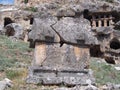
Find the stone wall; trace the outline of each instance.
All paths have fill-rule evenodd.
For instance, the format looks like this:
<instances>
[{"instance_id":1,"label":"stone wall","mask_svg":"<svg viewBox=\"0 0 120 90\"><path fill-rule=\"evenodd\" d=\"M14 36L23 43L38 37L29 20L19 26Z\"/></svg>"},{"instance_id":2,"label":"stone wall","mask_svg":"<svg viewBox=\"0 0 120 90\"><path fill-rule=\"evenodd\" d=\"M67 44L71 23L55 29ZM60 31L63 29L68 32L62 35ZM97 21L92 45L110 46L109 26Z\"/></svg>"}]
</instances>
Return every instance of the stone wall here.
<instances>
[{"instance_id":1,"label":"stone wall","mask_svg":"<svg viewBox=\"0 0 120 90\"><path fill-rule=\"evenodd\" d=\"M89 63L89 59L90 57L89 52L89 48L84 46L74 46L65 44L61 47L60 48L60 44L44 43L36 43L35 48L34 65L40 66L44 66L49 67L53 69L60 70L66 70L68 69L66 68L71 69L83 70L88 67Z\"/></svg>"}]
</instances>

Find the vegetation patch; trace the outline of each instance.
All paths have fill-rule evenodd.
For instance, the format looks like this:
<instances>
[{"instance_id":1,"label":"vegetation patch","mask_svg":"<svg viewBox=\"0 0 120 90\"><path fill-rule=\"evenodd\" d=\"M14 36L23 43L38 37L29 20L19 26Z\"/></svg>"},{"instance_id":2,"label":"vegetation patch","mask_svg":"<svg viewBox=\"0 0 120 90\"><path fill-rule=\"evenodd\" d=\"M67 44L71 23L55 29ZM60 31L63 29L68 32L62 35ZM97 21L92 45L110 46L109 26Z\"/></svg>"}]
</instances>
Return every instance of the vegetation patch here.
<instances>
[{"instance_id":1,"label":"vegetation patch","mask_svg":"<svg viewBox=\"0 0 120 90\"><path fill-rule=\"evenodd\" d=\"M114 0L103 0L110 3L114 3Z\"/></svg>"},{"instance_id":2,"label":"vegetation patch","mask_svg":"<svg viewBox=\"0 0 120 90\"><path fill-rule=\"evenodd\" d=\"M24 64L30 64L32 59L32 55L29 54L32 53L33 50L29 48L29 44L22 41L13 41L7 37L2 35L0 35L0 71L4 71L8 69L9 68L19 68L17 67L21 65L21 63Z\"/></svg>"},{"instance_id":3,"label":"vegetation patch","mask_svg":"<svg viewBox=\"0 0 120 90\"><path fill-rule=\"evenodd\" d=\"M11 80L25 76L26 72L26 70L22 69L16 70L18 69L14 70L16 69L8 69L7 71L6 69L6 74L7 78L11 79Z\"/></svg>"},{"instance_id":4,"label":"vegetation patch","mask_svg":"<svg viewBox=\"0 0 120 90\"><path fill-rule=\"evenodd\" d=\"M26 43L22 41L13 41L13 40L8 38L7 36L1 35L0 36L0 80L3 80L4 78L8 78L12 80L14 83L14 87L13 87L9 90L19 90L21 85L23 85L24 88L25 84L25 78L27 77L28 67L31 63L33 54L31 53L33 53L33 49L30 49L29 47L29 43ZM27 90L25 89L20 89L23 90Z\"/></svg>"},{"instance_id":5,"label":"vegetation patch","mask_svg":"<svg viewBox=\"0 0 120 90\"><path fill-rule=\"evenodd\" d=\"M108 64L105 62L103 62L98 59L92 59L90 64L90 68L94 71L94 75L96 79L96 82L101 85L103 85L109 82L111 83L118 84L120 83L120 71L117 71L114 67L116 66Z\"/></svg>"},{"instance_id":6,"label":"vegetation patch","mask_svg":"<svg viewBox=\"0 0 120 90\"><path fill-rule=\"evenodd\" d=\"M36 7L27 7L23 9L25 10L35 12L39 11L38 10L38 8Z\"/></svg>"}]
</instances>

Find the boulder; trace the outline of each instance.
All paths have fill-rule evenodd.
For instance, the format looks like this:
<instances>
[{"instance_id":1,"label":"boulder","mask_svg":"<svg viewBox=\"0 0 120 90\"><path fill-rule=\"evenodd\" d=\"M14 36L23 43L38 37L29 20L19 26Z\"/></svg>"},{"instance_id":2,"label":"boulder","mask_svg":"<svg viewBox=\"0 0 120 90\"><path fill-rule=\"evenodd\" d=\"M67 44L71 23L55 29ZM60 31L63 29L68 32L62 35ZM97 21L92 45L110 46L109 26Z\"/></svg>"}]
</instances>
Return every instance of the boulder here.
<instances>
[{"instance_id":1,"label":"boulder","mask_svg":"<svg viewBox=\"0 0 120 90\"><path fill-rule=\"evenodd\" d=\"M12 81L7 78L3 79L5 80L0 81L0 90L4 90L8 87L11 87L12 85Z\"/></svg>"},{"instance_id":2,"label":"boulder","mask_svg":"<svg viewBox=\"0 0 120 90\"><path fill-rule=\"evenodd\" d=\"M20 24L14 23L10 23L12 24L7 24L9 25L5 26L5 34L8 36L12 36L14 38L19 39L23 39L23 34L24 30L22 26Z\"/></svg>"}]
</instances>

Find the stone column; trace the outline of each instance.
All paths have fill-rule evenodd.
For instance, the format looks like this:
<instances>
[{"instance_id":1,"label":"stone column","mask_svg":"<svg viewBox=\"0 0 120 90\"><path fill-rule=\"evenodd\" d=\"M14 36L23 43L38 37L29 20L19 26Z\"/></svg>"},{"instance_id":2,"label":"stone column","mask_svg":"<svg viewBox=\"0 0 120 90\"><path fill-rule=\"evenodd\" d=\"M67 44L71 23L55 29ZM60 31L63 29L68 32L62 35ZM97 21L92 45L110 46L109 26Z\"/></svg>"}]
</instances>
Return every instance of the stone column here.
<instances>
[{"instance_id":1,"label":"stone column","mask_svg":"<svg viewBox=\"0 0 120 90\"><path fill-rule=\"evenodd\" d=\"M92 28L95 29L96 27L96 25L95 16L92 16Z\"/></svg>"},{"instance_id":2,"label":"stone column","mask_svg":"<svg viewBox=\"0 0 120 90\"><path fill-rule=\"evenodd\" d=\"M109 22L109 26L113 26L114 22L113 21L112 15L109 15L110 21Z\"/></svg>"},{"instance_id":3,"label":"stone column","mask_svg":"<svg viewBox=\"0 0 120 90\"><path fill-rule=\"evenodd\" d=\"M104 15L104 27L107 27L107 24L106 15Z\"/></svg>"},{"instance_id":4,"label":"stone column","mask_svg":"<svg viewBox=\"0 0 120 90\"><path fill-rule=\"evenodd\" d=\"M25 42L29 41L28 40L28 33L25 33L24 43Z\"/></svg>"},{"instance_id":5,"label":"stone column","mask_svg":"<svg viewBox=\"0 0 120 90\"><path fill-rule=\"evenodd\" d=\"M46 45L44 43L40 43L36 42L35 46L34 57L35 61L34 64L40 66L44 61L46 57Z\"/></svg>"},{"instance_id":6,"label":"stone column","mask_svg":"<svg viewBox=\"0 0 120 90\"><path fill-rule=\"evenodd\" d=\"M101 16L99 15L98 23L98 27L101 27L102 25Z\"/></svg>"}]
</instances>

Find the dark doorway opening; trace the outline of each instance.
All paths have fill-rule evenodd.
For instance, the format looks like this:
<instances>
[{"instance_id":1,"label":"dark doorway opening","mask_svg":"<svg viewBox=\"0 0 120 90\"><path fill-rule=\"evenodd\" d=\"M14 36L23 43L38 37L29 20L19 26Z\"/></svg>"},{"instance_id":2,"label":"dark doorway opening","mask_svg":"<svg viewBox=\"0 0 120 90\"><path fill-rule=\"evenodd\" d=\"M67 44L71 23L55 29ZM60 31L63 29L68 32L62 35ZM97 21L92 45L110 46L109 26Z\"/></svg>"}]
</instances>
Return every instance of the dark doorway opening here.
<instances>
[{"instance_id":1,"label":"dark doorway opening","mask_svg":"<svg viewBox=\"0 0 120 90\"><path fill-rule=\"evenodd\" d=\"M102 22L102 28L104 25L104 20L100 21Z\"/></svg>"},{"instance_id":2,"label":"dark doorway opening","mask_svg":"<svg viewBox=\"0 0 120 90\"><path fill-rule=\"evenodd\" d=\"M115 49L120 49L120 44L119 40L115 39L113 39L110 43L110 48Z\"/></svg>"},{"instance_id":3,"label":"dark doorway opening","mask_svg":"<svg viewBox=\"0 0 120 90\"><path fill-rule=\"evenodd\" d=\"M96 21L96 27L100 26L99 25L98 21Z\"/></svg>"},{"instance_id":4,"label":"dark doorway opening","mask_svg":"<svg viewBox=\"0 0 120 90\"><path fill-rule=\"evenodd\" d=\"M109 26L109 21L107 21L107 26Z\"/></svg>"},{"instance_id":5,"label":"dark doorway opening","mask_svg":"<svg viewBox=\"0 0 120 90\"><path fill-rule=\"evenodd\" d=\"M83 13L85 19L88 19L90 22L92 18L93 17L89 15L89 10L87 9L85 9Z\"/></svg>"},{"instance_id":6,"label":"dark doorway opening","mask_svg":"<svg viewBox=\"0 0 120 90\"><path fill-rule=\"evenodd\" d=\"M5 17L4 20L4 27L9 24L14 22L8 17Z\"/></svg>"},{"instance_id":7,"label":"dark doorway opening","mask_svg":"<svg viewBox=\"0 0 120 90\"><path fill-rule=\"evenodd\" d=\"M100 45L95 45L97 46L92 46L90 49L90 56L93 57L101 57L102 55L102 53L100 49Z\"/></svg>"},{"instance_id":8,"label":"dark doorway opening","mask_svg":"<svg viewBox=\"0 0 120 90\"><path fill-rule=\"evenodd\" d=\"M34 18L30 18L30 23L32 26L34 19Z\"/></svg>"}]
</instances>

